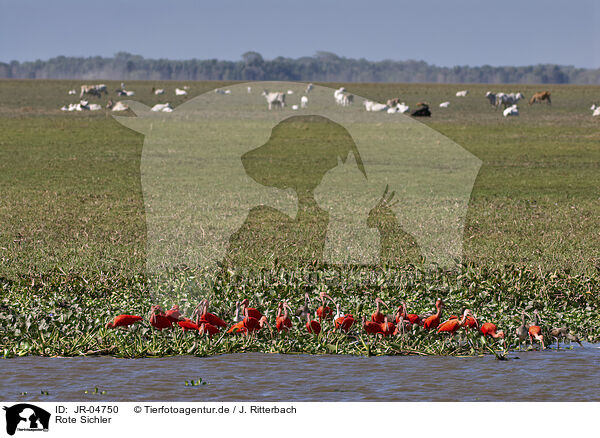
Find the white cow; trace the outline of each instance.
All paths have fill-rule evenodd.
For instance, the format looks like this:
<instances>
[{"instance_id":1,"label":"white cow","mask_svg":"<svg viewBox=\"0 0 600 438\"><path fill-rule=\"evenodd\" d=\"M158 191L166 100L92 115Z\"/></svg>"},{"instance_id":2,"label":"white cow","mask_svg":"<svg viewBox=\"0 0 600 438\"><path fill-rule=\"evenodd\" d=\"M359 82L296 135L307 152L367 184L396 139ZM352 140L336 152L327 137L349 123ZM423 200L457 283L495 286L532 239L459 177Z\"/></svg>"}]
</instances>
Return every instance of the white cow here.
<instances>
[{"instance_id":1,"label":"white cow","mask_svg":"<svg viewBox=\"0 0 600 438\"><path fill-rule=\"evenodd\" d=\"M101 93L103 93L108 94L107 87L105 84L97 84L95 85L81 85L81 89L80 98L82 98L85 94L89 94L94 95L98 97L101 97Z\"/></svg>"},{"instance_id":2,"label":"white cow","mask_svg":"<svg viewBox=\"0 0 600 438\"><path fill-rule=\"evenodd\" d=\"M381 112L386 111L390 108L387 105L375 102L368 100L366 100L362 103L365 107L366 111L373 112Z\"/></svg>"},{"instance_id":3,"label":"white cow","mask_svg":"<svg viewBox=\"0 0 600 438\"><path fill-rule=\"evenodd\" d=\"M492 93L491 91L487 91L486 95L485 96L489 101L492 106L496 106L496 100L497 96L496 93Z\"/></svg>"},{"instance_id":4,"label":"white cow","mask_svg":"<svg viewBox=\"0 0 600 438\"><path fill-rule=\"evenodd\" d=\"M158 104L154 105L151 109L151 111L158 112L172 112L173 110L169 103L164 103L166 104Z\"/></svg>"},{"instance_id":5,"label":"white cow","mask_svg":"<svg viewBox=\"0 0 600 438\"><path fill-rule=\"evenodd\" d=\"M516 104L513 104L513 105L507 108L503 111L503 115L504 117L513 116L519 116L519 112L518 108Z\"/></svg>"},{"instance_id":6,"label":"white cow","mask_svg":"<svg viewBox=\"0 0 600 438\"><path fill-rule=\"evenodd\" d=\"M410 107L403 102L402 102L397 105L397 107L399 112L405 114L403 113L407 113L410 111Z\"/></svg>"},{"instance_id":7,"label":"white cow","mask_svg":"<svg viewBox=\"0 0 600 438\"><path fill-rule=\"evenodd\" d=\"M345 88L341 87L340 89L334 91L334 97L337 104L343 106L348 106L352 104L353 102L354 96L351 94L346 92Z\"/></svg>"},{"instance_id":8,"label":"white cow","mask_svg":"<svg viewBox=\"0 0 600 438\"><path fill-rule=\"evenodd\" d=\"M129 107L122 102L121 101L117 101L112 107L111 110L114 111L124 111L128 110Z\"/></svg>"},{"instance_id":9,"label":"white cow","mask_svg":"<svg viewBox=\"0 0 600 438\"><path fill-rule=\"evenodd\" d=\"M459 97L466 97L468 94L468 90L464 90L456 92L456 96Z\"/></svg>"},{"instance_id":10,"label":"white cow","mask_svg":"<svg viewBox=\"0 0 600 438\"><path fill-rule=\"evenodd\" d=\"M283 109L285 106L285 100L286 94L282 92L269 92L265 89L262 94L267 101L268 105L268 110L271 110L274 105L279 106Z\"/></svg>"},{"instance_id":11,"label":"white cow","mask_svg":"<svg viewBox=\"0 0 600 438\"><path fill-rule=\"evenodd\" d=\"M497 108L501 103L505 109L510 106L516 105L520 99L524 98L523 94L519 92L515 93L511 93L507 94L503 93L498 93L496 96L496 104Z\"/></svg>"}]
</instances>

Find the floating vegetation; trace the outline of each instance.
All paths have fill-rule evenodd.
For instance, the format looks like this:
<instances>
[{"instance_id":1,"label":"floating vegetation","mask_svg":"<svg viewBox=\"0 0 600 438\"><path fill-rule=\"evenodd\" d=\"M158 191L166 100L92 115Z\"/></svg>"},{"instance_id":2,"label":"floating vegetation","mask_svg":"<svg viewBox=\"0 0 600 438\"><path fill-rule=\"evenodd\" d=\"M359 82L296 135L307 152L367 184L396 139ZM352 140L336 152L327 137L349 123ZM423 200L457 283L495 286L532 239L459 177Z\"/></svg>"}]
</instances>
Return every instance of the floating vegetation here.
<instances>
[{"instance_id":1,"label":"floating vegetation","mask_svg":"<svg viewBox=\"0 0 600 438\"><path fill-rule=\"evenodd\" d=\"M103 275L95 279L60 273L36 279L34 290L30 278L24 277L17 281L0 280L2 299L0 303L0 348L5 358L33 355L56 357L108 355L125 358L189 355L204 356L241 352L373 355L470 355L495 354L496 358L520 347L514 332L520 324L520 309L539 311L544 331L554 327L566 326L583 341L596 342L600 339L599 298L597 292L600 278L556 272L545 273L507 266L502 271L465 266L462 272L442 271L425 272L414 266L402 269L357 268L342 270L324 267L304 270L273 270L256 274L243 274L230 271L207 273L187 269L170 273L169 281L162 279L160 284L169 286L163 296L152 299L153 282L141 276L126 278ZM231 325L234 318L236 302L246 298L266 315L273 326L278 303L285 298L294 310L304 304L304 292L316 297L323 291L332 296L344 312L353 314L356 322L348 333L334 332L332 320L323 320L323 331L317 336L307 333L304 322L291 315L293 325L289 332L261 331L252 336L218 334L210 338L195 331L182 331L179 327L158 331L149 325L147 315L152 304L160 304L167 308L179 303L182 315L189 317L201 298L210 298L211 310ZM459 314L466 308L470 308L481 322L491 321L507 334L505 340L484 339L477 330L459 331L453 338L414 327L402 335L382 338L365 334L360 323L362 316L369 316L374 311L373 300L379 296L393 309L404 300L411 312L420 313L432 311L436 298L444 299L444 316ZM120 313L141 315L145 319L130 327L110 329L104 326Z\"/></svg>"},{"instance_id":2,"label":"floating vegetation","mask_svg":"<svg viewBox=\"0 0 600 438\"><path fill-rule=\"evenodd\" d=\"M199 380L195 380L185 381L185 386L197 386L206 385L209 383L205 381L204 382L202 378L197 379Z\"/></svg>"}]
</instances>

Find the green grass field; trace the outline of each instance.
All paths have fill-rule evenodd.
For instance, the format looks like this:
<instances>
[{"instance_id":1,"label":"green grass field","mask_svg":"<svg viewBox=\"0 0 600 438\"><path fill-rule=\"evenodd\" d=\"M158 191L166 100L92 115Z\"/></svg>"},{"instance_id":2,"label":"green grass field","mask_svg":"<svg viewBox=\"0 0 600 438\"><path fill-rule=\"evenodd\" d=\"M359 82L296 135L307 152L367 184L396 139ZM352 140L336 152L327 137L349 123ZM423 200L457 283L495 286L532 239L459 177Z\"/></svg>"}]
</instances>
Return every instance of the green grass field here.
<instances>
[{"instance_id":1,"label":"green grass field","mask_svg":"<svg viewBox=\"0 0 600 438\"><path fill-rule=\"evenodd\" d=\"M321 269L306 282L287 272L258 285L235 274L214 274L200 287L184 282L174 287L175 295L191 288L194 296L212 295L215 307L228 316L237 297L253 294L262 305L273 306L279 297L287 297L299 305L304 290L327 290L359 315L377 294L397 303L399 296L412 302L419 311L432 309L433 294L456 298L453 309L486 304L489 293L498 305L485 314L514 327L514 316L521 307L545 309L548 324L567 324L592 341L600 336L597 295L600 265L600 120L591 116L590 105L600 100L600 87L564 86L393 84L343 84L351 93L382 102L400 95L413 109L419 100L431 103L433 117L421 121L465 148L483 162L472 193L463 240L466 274L450 273L423 282L412 266L395 271L373 269L373 281L352 291L327 284L328 269ZM150 303L146 273L146 227L139 168L144 136L120 125L108 112L61 112L61 105L79 101L66 90L79 88L82 81L4 81L0 81L0 274L3 290L0 325L18 327L20 332L1 336L0 348L11 354L82 354L100 352L130 356L151 354L159 350L143 348L132 352L113 349L113 334L102 334L110 340L93 346L85 337L118 312L146 312ZM174 107L204 92L228 83L133 82L126 85L137 93L133 98L148 105L169 101ZM551 90L553 104L520 105L521 116L505 119L484 97L486 91L520 91L528 96L545 89ZM291 346L203 347L201 354L240 350L330 352L331 339L317 346L307 343ZM71 313L63 318L73 324L73 331L62 332L69 347L55 349L49 339L61 333L56 321L44 314L65 314L63 300ZM385 353L425 349L415 343L376 352ZM190 96L175 98L172 89L189 84ZM192 340L169 353L194 352ZM167 88L168 97L151 95L151 87ZM32 324L37 328L25 347L21 345ZM455 91L466 88L471 92L464 98L455 97ZM456 354L473 352L440 349L434 353ZM365 353L361 350L340 346L340 351ZM107 82L110 92L119 87L119 82ZM440 109L438 103L451 100L450 108ZM105 105L107 98L89 98ZM336 89L342 84L322 84ZM350 272L354 280L361 273ZM147 333L135 333L141 340ZM39 333L47 334L42 343Z\"/></svg>"}]
</instances>

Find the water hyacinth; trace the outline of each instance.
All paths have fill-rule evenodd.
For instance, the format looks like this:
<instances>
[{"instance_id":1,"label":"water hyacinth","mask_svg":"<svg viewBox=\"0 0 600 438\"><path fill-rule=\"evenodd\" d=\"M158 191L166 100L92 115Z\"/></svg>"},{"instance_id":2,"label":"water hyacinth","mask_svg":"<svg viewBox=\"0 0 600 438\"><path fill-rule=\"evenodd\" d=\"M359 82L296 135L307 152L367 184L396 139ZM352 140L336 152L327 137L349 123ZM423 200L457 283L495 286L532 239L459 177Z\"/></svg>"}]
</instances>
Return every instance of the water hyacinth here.
<instances>
[{"instance_id":1,"label":"water hyacinth","mask_svg":"<svg viewBox=\"0 0 600 438\"><path fill-rule=\"evenodd\" d=\"M456 355L502 354L520 347L513 333L520 322L520 309L539 311L546 331L555 326L566 326L583 341L596 342L600 339L600 324L598 313L597 278L556 272L543 273L512 267L496 270L464 266L461 272L439 270L428 272L413 266L402 269L366 268L339 269L327 267L293 270L275 269L252 274L237 273L230 270L209 273L186 269L164 274L169 280L137 276L126 278L114 276L107 287L107 277L82 279L76 276L52 275L44 277L34 294L30 289L31 280L25 277L15 281L2 280L3 297L0 309L0 347L4 357L32 355L49 356L74 356L107 355L126 358L183 355L209 356L223 353L257 352L290 354L415 355ZM189 317L200 299L210 298L211 311L233 325L236 302L246 298L266 315L273 326L278 303L286 299L294 310L304 304L305 291L315 300L324 291L335 300L346 313L352 313L357 321L347 334L334 331L332 320L323 320L323 331L317 336L307 333L303 322L292 316L293 329L280 333L263 330L252 336L218 334L212 337L176 328L158 331L149 325L147 315L151 305L160 303L165 309L179 303L183 316ZM476 330L460 331L453 339L416 327L401 335L383 338L367 335L358 320L373 313L375 297L379 297L395 309L403 300L414 313L431 312L436 298L444 299L446 315L459 314L466 308L472 309L481 322L492 321L507 334L505 341L485 339ZM108 329L104 326L120 313L141 315L145 320L128 328ZM154 293L157 280L162 285L168 284L169 291L163 295Z\"/></svg>"}]
</instances>

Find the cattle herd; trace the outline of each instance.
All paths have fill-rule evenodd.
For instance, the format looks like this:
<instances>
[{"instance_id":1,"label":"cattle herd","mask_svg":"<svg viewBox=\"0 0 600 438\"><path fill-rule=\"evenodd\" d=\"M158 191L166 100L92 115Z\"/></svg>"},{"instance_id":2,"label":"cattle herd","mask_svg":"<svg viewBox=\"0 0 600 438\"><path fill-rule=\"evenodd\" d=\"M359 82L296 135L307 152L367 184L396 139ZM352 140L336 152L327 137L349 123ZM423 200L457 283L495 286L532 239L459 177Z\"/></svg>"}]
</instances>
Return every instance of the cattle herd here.
<instances>
[{"instance_id":1,"label":"cattle herd","mask_svg":"<svg viewBox=\"0 0 600 438\"><path fill-rule=\"evenodd\" d=\"M402 114L410 113L412 117L431 117L431 111L428 103L420 102L416 104L417 108L411 111L409 106L399 97L387 99L385 104L369 100L363 100L363 106L367 112L385 112L389 114L397 113ZM103 84L81 85L79 96L80 102L62 106L61 111L93 111L102 109L102 105L90 103L84 97L101 97L109 94L107 86ZM484 96L494 108L503 107L502 115L506 117L519 115L518 103L526 97L520 92L513 92L509 93L488 91ZM268 110L286 108L286 96L295 94L293 90L281 91L273 91L263 90L262 95L266 101ZM356 97L347 91L343 86L333 92L334 103L344 108L353 105ZM551 106L551 91L541 91L532 95L528 102L531 105L544 102ZM291 110L298 110L307 108L309 103L308 95L314 87L311 82L306 88L298 104L291 104ZM120 101L114 102L109 98L106 108L113 111L124 111L128 109L127 105ZM174 108L168 103L154 105L151 110L158 112L172 112ZM135 96L135 91L126 90L123 82L115 92L117 96ZM181 88L175 88L174 92L175 96L184 96L188 94L189 87L185 86ZM591 108L593 116L600 116L600 106L594 104ZM232 90L217 88L214 93L225 95L230 95ZM164 95L166 90L153 87L151 93L155 95ZM469 94L469 90L461 90L456 92L456 97L465 97ZM439 108L448 109L451 104L450 100L439 103ZM68 91L68 95L74 95L78 92L74 89ZM247 86L248 93L252 93L252 86Z\"/></svg>"}]
</instances>

